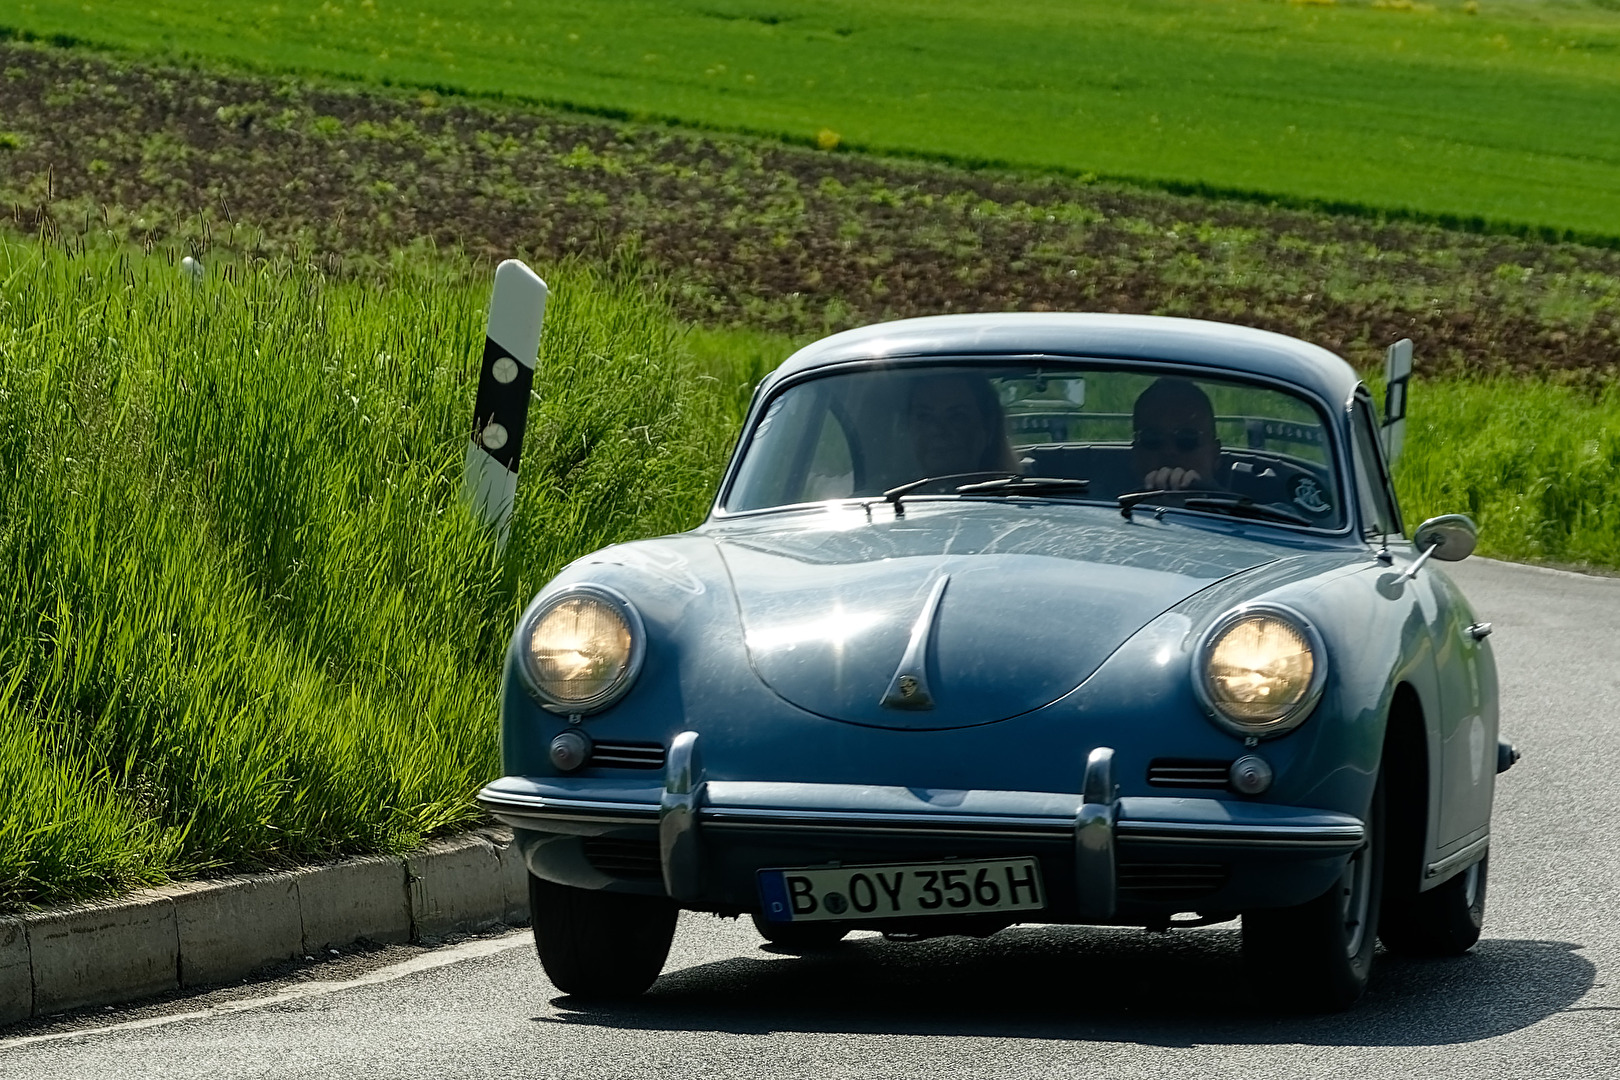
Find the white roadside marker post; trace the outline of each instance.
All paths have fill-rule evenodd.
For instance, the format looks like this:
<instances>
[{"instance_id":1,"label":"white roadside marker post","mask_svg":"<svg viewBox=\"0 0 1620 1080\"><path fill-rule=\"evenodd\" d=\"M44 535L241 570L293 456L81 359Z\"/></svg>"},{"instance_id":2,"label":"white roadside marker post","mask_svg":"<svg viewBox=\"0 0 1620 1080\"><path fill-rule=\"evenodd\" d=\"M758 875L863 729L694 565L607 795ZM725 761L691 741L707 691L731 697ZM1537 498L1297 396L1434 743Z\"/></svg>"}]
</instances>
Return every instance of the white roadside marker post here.
<instances>
[{"instance_id":1,"label":"white roadside marker post","mask_svg":"<svg viewBox=\"0 0 1620 1080\"><path fill-rule=\"evenodd\" d=\"M497 546L504 549L514 506L521 452L548 288L528 266L517 260L505 260L497 267L475 400L474 420L466 457L463 496L495 531Z\"/></svg>"},{"instance_id":2,"label":"white roadside marker post","mask_svg":"<svg viewBox=\"0 0 1620 1080\"><path fill-rule=\"evenodd\" d=\"M1404 337L1389 347L1386 356L1385 374L1386 386L1383 432L1385 457L1388 464L1393 465L1400 455L1403 448L1406 423L1408 389L1413 363L1413 341Z\"/></svg>"}]
</instances>

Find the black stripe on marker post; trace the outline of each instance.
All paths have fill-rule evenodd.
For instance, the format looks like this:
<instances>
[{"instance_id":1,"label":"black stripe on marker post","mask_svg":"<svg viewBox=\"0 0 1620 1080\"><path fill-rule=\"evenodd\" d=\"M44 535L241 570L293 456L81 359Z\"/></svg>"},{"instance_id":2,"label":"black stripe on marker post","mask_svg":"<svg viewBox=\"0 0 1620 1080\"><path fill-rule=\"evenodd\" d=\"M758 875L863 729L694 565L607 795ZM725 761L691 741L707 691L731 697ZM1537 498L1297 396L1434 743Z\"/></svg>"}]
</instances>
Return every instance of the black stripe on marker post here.
<instances>
[{"instance_id":1,"label":"black stripe on marker post","mask_svg":"<svg viewBox=\"0 0 1620 1080\"><path fill-rule=\"evenodd\" d=\"M1386 385L1385 420L1386 425L1406 418L1407 406L1407 397L1410 375L1406 374L1392 380Z\"/></svg>"},{"instance_id":2,"label":"black stripe on marker post","mask_svg":"<svg viewBox=\"0 0 1620 1080\"><path fill-rule=\"evenodd\" d=\"M472 437L474 443L498 463L514 474L518 471L533 378L533 369L520 362L493 339L487 337L476 391Z\"/></svg>"}]
</instances>

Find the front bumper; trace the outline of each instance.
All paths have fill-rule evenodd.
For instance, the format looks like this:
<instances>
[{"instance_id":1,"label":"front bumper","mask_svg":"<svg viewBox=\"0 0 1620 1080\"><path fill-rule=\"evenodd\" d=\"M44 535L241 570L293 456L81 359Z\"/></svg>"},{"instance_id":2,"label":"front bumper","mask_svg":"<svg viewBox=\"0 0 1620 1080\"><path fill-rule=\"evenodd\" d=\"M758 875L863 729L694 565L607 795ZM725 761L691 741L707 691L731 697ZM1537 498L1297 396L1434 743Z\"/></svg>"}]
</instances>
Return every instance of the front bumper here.
<instances>
[{"instance_id":1,"label":"front bumper","mask_svg":"<svg viewBox=\"0 0 1620 1080\"><path fill-rule=\"evenodd\" d=\"M1341 873L1346 858L1365 843L1365 825L1354 816L1330 811L1207 798L1117 797L1110 748L1093 749L1084 767L1080 794L1014 791L952 791L876 786L707 780L703 774L695 733L685 732L673 740L661 784L581 778L506 777L483 788L477 799L483 808L516 830L532 873L572 885L668 894L686 907L722 911L758 911L755 876L759 868L1032 855L1041 860L1051 906L1040 921L1106 923L1152 919L1178 911L1230 912L1300 903L1324 892ZM646 852L640 867L622 861L605 869L588 855L603 843Z\"/></svg>"}]
</instances>

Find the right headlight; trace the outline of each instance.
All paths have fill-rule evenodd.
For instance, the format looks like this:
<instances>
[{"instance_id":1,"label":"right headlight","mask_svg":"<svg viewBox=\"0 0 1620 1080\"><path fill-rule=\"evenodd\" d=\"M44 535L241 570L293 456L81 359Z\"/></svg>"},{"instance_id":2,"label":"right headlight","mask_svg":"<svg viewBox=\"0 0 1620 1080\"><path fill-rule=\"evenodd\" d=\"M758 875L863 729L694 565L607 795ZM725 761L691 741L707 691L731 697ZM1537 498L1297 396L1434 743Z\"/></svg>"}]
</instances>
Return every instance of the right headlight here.
<instances>
[{"instance_id":1,"label":"right headlight","mask_svg":"<svg viewBox=\"0 0 1620 1080\"><path fill-rule=\"evenodd\" d=\"M645 632L639 615L624 596L603 586L581 585L566 590L547 600L526 620L520 631L521 656L526 679L544 708L564 714L584 714L600 711L618 700L626 692L639 671L645 647Z\"/></svg>"},{"instance_id":2,"label":"right headlight","mask_svg":"<svg viewBox=\"0 0 1620 1080\"><path fill-rule=\"evenodd\" d=\"M1257 604L1236 609L1215 622L1203 636L1194 657L1194 681L1200 700L1217 724L1238 736L1264 738L1291 730L1305 720L1319 699L1326 677L1326 655L1319 633L1301 615L1279 605Z\"/></svg>"}]
</instances>

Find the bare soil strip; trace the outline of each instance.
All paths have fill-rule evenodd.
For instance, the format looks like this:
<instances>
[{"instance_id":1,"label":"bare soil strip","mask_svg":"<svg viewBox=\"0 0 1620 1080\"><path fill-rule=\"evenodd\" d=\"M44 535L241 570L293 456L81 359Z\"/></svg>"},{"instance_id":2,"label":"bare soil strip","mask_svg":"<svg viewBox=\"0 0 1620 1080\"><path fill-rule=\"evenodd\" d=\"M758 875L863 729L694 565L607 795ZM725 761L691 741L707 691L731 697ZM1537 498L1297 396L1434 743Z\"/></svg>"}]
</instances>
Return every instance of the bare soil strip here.
<instances>
[{"instance_id":1,"label":"bare soil strip","mask_svg":"<svg viewBox=\"0 0 1620 1080\"><path fill-rule=\"evenodd\" d=\"M1620 252L1047 178L954 169L474 101L143 65L79 51L3 43L0 57L0 195L13 228L65 235L105 229L126 238L241 253L289 251L328 260L333 268L366 268L414 245L458 249L479 259L523 254L543 264L569 254L634 258L687 317L809 334L889 317L953 311L1070 309L1160 313L1238 321L1304 337L1370 366L1394 338L1416 339L1421 372L1431 375L1534 374L1594 385L1620 368Z\"/></svg>"}]
</instances>

